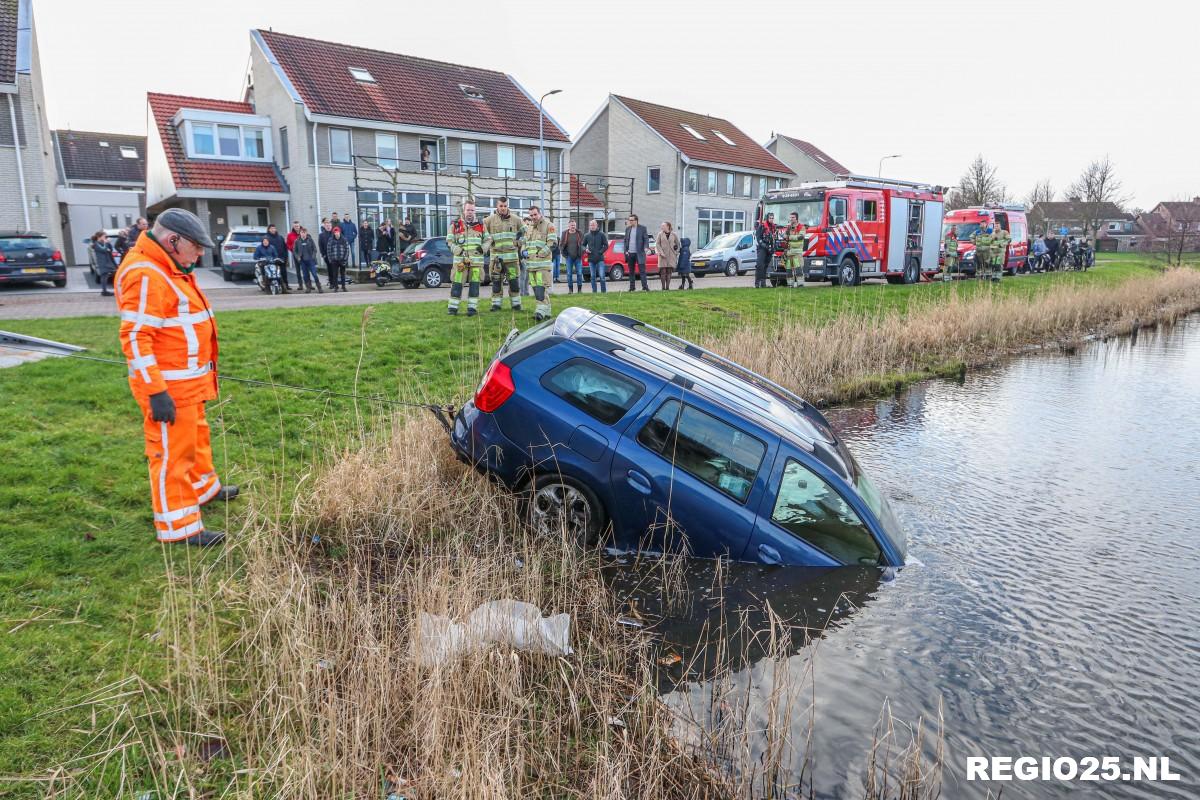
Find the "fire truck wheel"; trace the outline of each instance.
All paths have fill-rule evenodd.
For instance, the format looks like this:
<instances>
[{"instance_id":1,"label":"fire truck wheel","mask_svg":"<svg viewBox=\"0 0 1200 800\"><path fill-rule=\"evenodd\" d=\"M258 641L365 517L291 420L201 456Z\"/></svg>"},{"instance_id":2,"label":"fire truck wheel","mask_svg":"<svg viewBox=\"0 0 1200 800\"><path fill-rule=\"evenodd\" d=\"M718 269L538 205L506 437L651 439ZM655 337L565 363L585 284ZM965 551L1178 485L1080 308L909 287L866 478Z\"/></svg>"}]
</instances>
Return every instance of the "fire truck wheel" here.
<instances>
[{"instance_id":1,"label":"fire truck wheel","mask_svg":"<svg viewBox=\"0 0 1200 800\"><path fill-rule=\"evenodd\" d=\"M910 258L906 266L904 273L904 282L907 284L914 284L919 282L920 278L920 266L919 261L915 258Z\"/></svg>"},{"instance_id":2,"label":"fire truck wheel","mask_svg":"<svg viewBox=\"0 0 1200 800\"><path fill-rule=\"evenodd\" d=\"M838 284L845 287L857 286L860 281L860 270L859 265L853 257L846 256L839 264L838 269Z\"/></svg>"}]
</instances>

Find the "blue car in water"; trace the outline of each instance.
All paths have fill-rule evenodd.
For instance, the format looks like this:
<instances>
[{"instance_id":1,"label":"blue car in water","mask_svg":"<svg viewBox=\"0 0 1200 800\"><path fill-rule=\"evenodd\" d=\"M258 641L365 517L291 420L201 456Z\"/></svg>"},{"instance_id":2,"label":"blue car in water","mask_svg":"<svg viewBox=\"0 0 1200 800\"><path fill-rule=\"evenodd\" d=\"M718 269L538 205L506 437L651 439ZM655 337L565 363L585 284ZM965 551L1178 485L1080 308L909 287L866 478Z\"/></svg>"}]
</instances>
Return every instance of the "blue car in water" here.
<instances>
[{"instance_id":1,"label":"blue car in water","mask_svg":"<svg viewBox=\"0 0 1200 800\"><path fill-rule=\"evenodd\" d=\"M513 331L492 361L474 397L455 417L451 438L458 457L519 493L534 528L544 533L566 532L584 545L596 545L606 533L619 546L663 551L684 544L691 555L778 564L825 566L854 565L903 566L906 538L890 508L820 412L801 398L761 376L696 345L627 316L570 308L524 332Z\"/></svg>"}]
</instances>

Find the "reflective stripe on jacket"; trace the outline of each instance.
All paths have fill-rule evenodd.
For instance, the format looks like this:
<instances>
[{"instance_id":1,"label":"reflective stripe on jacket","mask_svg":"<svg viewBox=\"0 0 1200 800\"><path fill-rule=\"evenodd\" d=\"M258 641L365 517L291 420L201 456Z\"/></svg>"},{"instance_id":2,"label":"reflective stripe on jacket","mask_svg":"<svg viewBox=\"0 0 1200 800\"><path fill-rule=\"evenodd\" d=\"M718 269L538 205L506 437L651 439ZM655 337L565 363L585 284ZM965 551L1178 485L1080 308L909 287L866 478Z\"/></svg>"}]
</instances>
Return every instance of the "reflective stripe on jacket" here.
<instances>
[{"instance_id":1,"label":"reflective stripe on jacket","mask_svg":"<svg viewBox=\"0 0 1200 800\"><path fill-rule=\"evenodd\" d=\"M130 388L138 402L146 405L149 396L167 390L177 405L187 405L217 398L217 326L208 301L193 275L181 272L160 245L150 235L144 235L125 257L115 279L115 290L121 315L120 342L128 363Z\"/></svg>"}]
</instances>

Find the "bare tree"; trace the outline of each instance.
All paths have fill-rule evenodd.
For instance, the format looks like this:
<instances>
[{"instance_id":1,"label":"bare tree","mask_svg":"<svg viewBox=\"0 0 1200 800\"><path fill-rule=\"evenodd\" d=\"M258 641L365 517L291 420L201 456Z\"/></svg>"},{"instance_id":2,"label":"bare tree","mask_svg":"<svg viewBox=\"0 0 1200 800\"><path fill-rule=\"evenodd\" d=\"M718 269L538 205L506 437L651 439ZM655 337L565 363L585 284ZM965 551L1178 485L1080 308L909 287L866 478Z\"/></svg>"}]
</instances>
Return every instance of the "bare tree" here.
<instances>
[{"instance_id":1,"label":"bare tree","mask_svg":"<svg viewBox=\"0 0 1200 800\"><path fill-rule=\"evenodd\" d=\"M980 153L970 165L959 181L958 186L954 187L947 198L946 206L950 209L998 204L1005 202L1008 197L1006 186L997 178L997 169L983 158Z\"/></svg>"},{"instance_id":2,"label":"bare tree","mask_svg":"<svg viewBox=\"0 0 1200 800\"><path fill-rule=\"evenodd\" d=\"M1200 203L1183 199L1172 203L1166 227L1165 251L1167 264L1179 266L1183 265L1183 256L1185 252L1195 252L1200 245Z\"/></svg>"},{"instance_id":3,"label":"bare tree","mask_svg":"<svg viewBox=\"0 0 1200 800\"><path fill-rule=\"evenodd\" d=\"M1085 230L1090 230L1093 238L1095 238L1103 221L1102 217L1105 204L1111 203L1119 207L1129 199L1122 194L1122 182L1116 177L1115 167L1107 155L1101 160L1093 160L1083 171L1079 177L1067 190L1068 198L1080 204Z\"/></svg>"},{"instance_id":4,"label":"bare tree","mask_svg":"<svg viewBox=\"0 0 1200 800\"><path fill-rule=\"evenodd\" d=\"M1044 212L1037 206L1041 203L1053 201L1056 193L1049 178L1040 180L1024 198L1024 203L1028 211L1028 219L1031 233L1040 233L1045 235L1047 223Z\"/></svg>"}]
</instances>

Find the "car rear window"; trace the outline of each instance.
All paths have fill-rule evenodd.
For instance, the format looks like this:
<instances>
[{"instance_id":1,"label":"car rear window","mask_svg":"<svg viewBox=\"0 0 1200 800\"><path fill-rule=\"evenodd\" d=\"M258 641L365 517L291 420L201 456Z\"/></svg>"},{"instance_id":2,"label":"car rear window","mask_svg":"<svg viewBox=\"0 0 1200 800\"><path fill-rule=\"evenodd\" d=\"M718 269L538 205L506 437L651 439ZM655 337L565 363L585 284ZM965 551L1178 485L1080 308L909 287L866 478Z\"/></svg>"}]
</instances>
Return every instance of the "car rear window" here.
<instances>
[{"instance_id":1,"label":"car rear window","mask_svg":"<svg viewBox=\"0 0 1200 800\"><path fill-rule=\"evenodd\" d=\"M9 251L15 251L42 248L51 248L52 246L48 238L44 237L5 237L0 239L0 250Z\"/></svg>"},{"instance_id":2,"label":"car rear window","mask_svg":"<svg viewBox=\"0 0 1200 800\"><path fill-rule=\"evenodd\" d=\"M699 409L669 399L639 433L638 441L692 475L741 502L745 501L756 478L767 446L755 437Z\"/></svg>"},{"instance_id":3,"label":"car rear window","mask_svg":"<svg viewBox=\"0 0 1200 800\"><path fill-rule=\"evenodd\" d=\"M547 390L596 419L610 425L620 420L645 392L644 384L583 358L577 358L560 365L544 374L540 382Z\"/></svg>"},{"instance_id":4,"label":"car rear window","mask_svg":"<svg viewBox=\"0 0 1200 800\"><path fill-rule=\"evenodd\" d=\"M251 242L256 244L260 244L262 240L266 235L265 233L239 232L235 232L230 235L230 241L247 243L245 242Z\"/></svg>"}]
</instances>

